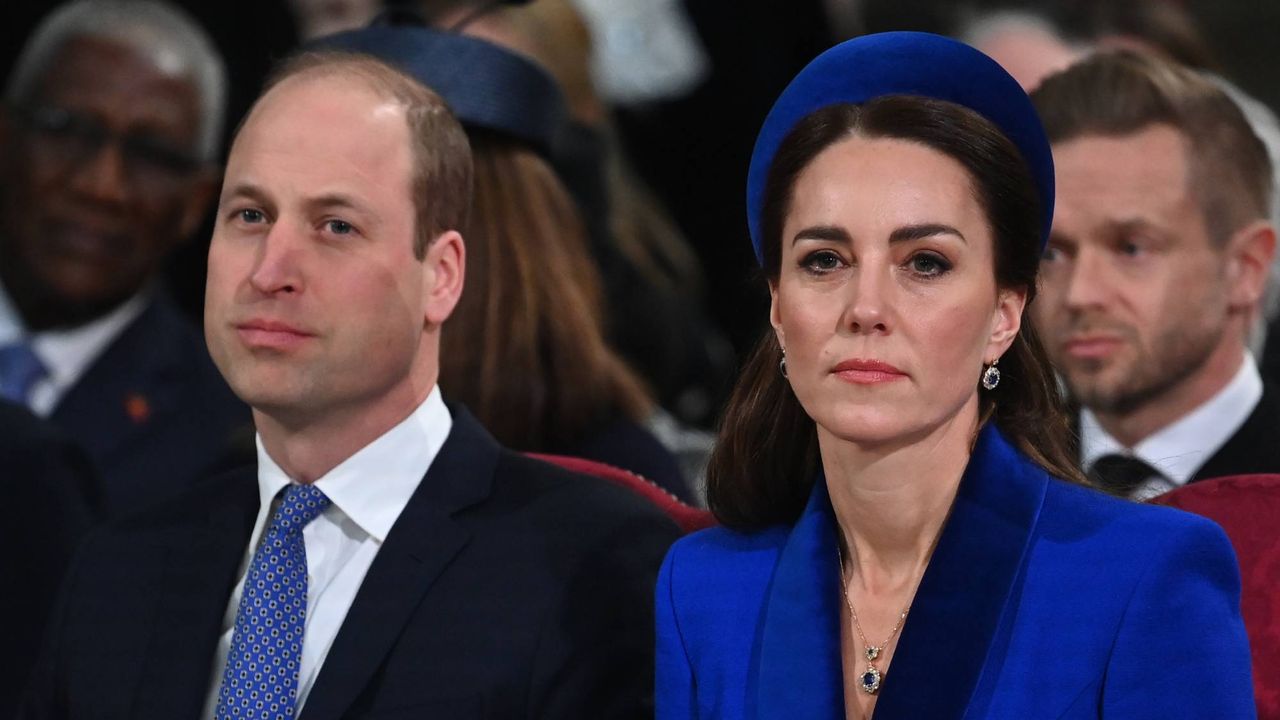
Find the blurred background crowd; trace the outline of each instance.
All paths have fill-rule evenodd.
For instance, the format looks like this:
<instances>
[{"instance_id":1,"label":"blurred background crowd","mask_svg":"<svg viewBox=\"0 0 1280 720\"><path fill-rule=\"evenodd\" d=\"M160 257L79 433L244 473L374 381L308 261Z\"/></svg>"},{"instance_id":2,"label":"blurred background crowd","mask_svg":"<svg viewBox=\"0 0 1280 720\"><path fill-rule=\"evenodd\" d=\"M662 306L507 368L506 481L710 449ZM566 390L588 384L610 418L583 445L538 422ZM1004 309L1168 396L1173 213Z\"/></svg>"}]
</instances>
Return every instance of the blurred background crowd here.
<instances>
[{"instance_id":1,"label":"blurred background crowd","mask_svg":"<svg viewBox=\"0 0 1280 720\"><path fill-rule=\"evenodd\" d=\"M718 416L742 360L766 329L768 294L750 250L743 189L755 134L782 87L812 58L839 40L885 30L921 30L956 36L992 55L1027 89L1097 49L1135 48L1211 74L1238 102L1272 158L1280 157L1280 80L1273 33L1280 25L1280 3L1191 0L1051 0L946 2L923 0L280 0L172 0L191 28L166 16L141 23L165 37L138 42L156 53L148 59L88 42L50 72L30 34L61 2L5 2L0 61L10 113L0 166L0 364L10 368L4 395L53 423L77 445L100 481L85 489L85 519L67 520L71 537L90 516L115 515L154 500L155 488L179 473L194 479L253 454L248 411L233 398L204 355L199 333L214 199L228 142L275 61L315 38L412 13L434 27L491 41L533 64L495 75L484 88L506 108L494 124L484 117L488 101L457 109L476 153L476 198L466 236L470 264L463 302L443 338L441 386L447 398L466 404L499 440L516 450L588 457L642 474L690 505L703 504L702 475ZM1247 341L1264 383L1280 382L1280 329L1270 333L1280 307L1280 281L1271 283ZM113 257L95 274L59 265L36 247L49 239ZM148 84L148 74L173 75L169 61L187 69L183 87ZM2 354L23 335L35 336L34 355ZM62 176L49 168L75 161L89 169ZM120 143L119 164L99 151L108 141ZM440 72L465 79L468 67L459 61ZM1260 470L1227 466L1219 475Z\"/></svg>"}]
</instances>

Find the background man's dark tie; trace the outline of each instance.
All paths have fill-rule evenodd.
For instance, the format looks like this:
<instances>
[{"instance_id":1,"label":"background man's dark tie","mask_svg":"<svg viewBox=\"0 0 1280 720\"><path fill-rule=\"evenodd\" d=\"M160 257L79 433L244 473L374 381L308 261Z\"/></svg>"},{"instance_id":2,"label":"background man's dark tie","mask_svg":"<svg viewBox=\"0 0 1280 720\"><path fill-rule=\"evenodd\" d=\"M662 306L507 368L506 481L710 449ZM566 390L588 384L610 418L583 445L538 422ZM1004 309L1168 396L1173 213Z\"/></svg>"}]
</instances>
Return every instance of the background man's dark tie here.
<instances>
[{"instance_id":1,"label":"background man's dark tie","mask_svg":"<svg viewBox=\"0 0 1280 720\"><path fill-rule=\"evenodd\" d=\"M1116 454L1108 454L1099 458L1093 464L1088 473L1089 478L1100 487L1117 496L1130 497L1141 484L1152 477L1160 477L1161 473L1142 460L1130 455Z\"/></svg>"}]
</instances>

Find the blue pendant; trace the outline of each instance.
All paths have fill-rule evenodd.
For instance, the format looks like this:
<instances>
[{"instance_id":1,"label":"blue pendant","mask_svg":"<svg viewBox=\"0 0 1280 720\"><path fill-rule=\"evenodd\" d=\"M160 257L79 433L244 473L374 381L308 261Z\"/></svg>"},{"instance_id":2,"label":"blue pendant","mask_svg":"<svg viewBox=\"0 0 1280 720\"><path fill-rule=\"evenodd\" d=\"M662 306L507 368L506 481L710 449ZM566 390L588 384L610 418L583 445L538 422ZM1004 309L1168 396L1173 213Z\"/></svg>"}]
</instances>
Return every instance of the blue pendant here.
<instances>
[{"instance_id":1,"label":"blue pendant","mask_svg":"<svg viewBox=\"0 0 1280 720\"><path fill-rule=\"evenodd\" d=\"M882 677L881 673L874 665L868 665L866 670L860 675L858 681L859 685L864 692L868 694L875 694L878 690L880 686Z\"/></svg>"}]
</instances>

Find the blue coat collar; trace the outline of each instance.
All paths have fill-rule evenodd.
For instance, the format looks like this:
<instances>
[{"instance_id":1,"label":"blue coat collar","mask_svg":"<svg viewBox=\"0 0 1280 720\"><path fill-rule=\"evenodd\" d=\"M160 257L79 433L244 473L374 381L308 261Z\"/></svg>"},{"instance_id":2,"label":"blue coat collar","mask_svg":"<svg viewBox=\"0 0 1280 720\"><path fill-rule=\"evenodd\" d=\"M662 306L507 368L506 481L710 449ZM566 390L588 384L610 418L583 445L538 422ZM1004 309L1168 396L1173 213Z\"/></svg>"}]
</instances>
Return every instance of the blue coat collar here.
<instances>
[{"instance_id":1,"label":"blue coat collar","mask_svg":"<svg viewBox=\"0 0 1280 720\"><path fill-rule=\"evenodd\" d=\"M876 718L928 718L939 720L963 717L973 698L990 650L1004 641L998 632L1007 602L1018 581L1023 560L1050 478L1044 471L1017 452L992 424L981 430L952 510L918 590L877 703ZM843 718L836 527L825 482L820 476L808 504L782 548L769 589L748 685L748 708L754 703L756 718Z\"/></svg>"}]
</instances>

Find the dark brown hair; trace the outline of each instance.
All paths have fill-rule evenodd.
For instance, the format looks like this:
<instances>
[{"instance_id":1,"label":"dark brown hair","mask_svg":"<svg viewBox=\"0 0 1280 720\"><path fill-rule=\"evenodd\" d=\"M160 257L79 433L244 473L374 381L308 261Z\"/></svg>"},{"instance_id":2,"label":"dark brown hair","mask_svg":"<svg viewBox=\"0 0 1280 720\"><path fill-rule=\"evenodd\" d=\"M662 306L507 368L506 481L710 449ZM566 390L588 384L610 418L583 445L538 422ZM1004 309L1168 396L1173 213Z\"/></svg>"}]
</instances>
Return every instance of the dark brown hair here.
<instances>
[{"instance_id":1,"label":"dark brown hair","mask_svg":"<svg viewBox=\"0 0 1280 720\"><path fill-rule=\"evenodd\" d=\"M1222 246L1234 232L1251 221L1268 218L1272 184L1272 172L1268 153L1237 105L1221 88L1199 73L1152 56L1130 51L1100 53L1048 78L1031 94L1051 142L1056 144L1087 135L1125 136L1158 124L1166 124L1181 132L1187 145L1191 188L1202 208L1211 239Z\"/></svg>"},{"instance_id":2,"label":"dark brown hair","mask_svg":"<svg viewBox=\"0 0 1280 720\"><path fill-rule=\"evenodd\" d=\"M466 289L442 334L441 384L453 398L467 405L502 444L524 451L566 451L601 423L620 417L642 422L653 407L640 381L604 341L601 281L586 243L585 231L572 200L546 161L523 145L499 135L473 130L475 190L471 221L464 231L468 250Z\"/></svg>"},{"instance_id":3,"label":"dark brown hair","mask_svg":"<svg viewBox=\"0 0 1280 720\"><path fill-rule=\"evenodd\" d=\"M267 81L263 94L291 77L302 75L340 75L360 79L374 92L400 103L404 108L412 145L413 175L410 189L416 212L414 255L422 260L430 242L444 231L461 229L466 223L471 201L473 167L470 148L466 134L443 100L434 92L407 74L374 57L358 53L325 50L304 52L288 58L275 68Z\"/></svg>"},{"instance_id":4,"label":"dark brown hair","mask_svg":"<svg viewBox=\"0 0 1280 720\"><path fill-rule=\"evenodd\" d=\"M790 208L795 180L819 153L849 136L901 139L919 143L959 161L973 180L973 190L986 215L995 240L995 278L1001 288L1026 288L1029 306L1034 297L1040 258L1039 201L1028 168L1013 144L988 121L968 109L947 102L912 96L885 96L860 105L842 104L818 110L799 122L782 143L768 172L762 209L763 272L771 282L777 282L780 272L782 227ZM727 407L708 470L709 504L719 520L729 527L746 530L795 521L807 501L820 462L815 425L777 370L782 354L774 333L767 332L748 360ZM993 421L1019 450L1056 477L1085 484L1068 441L1070 430L1062 398L1048 359L1025 313L1020 332L1000 363L1002 378L998 390L981 395L981 421Z\"/></svg>"}]
</instances>

